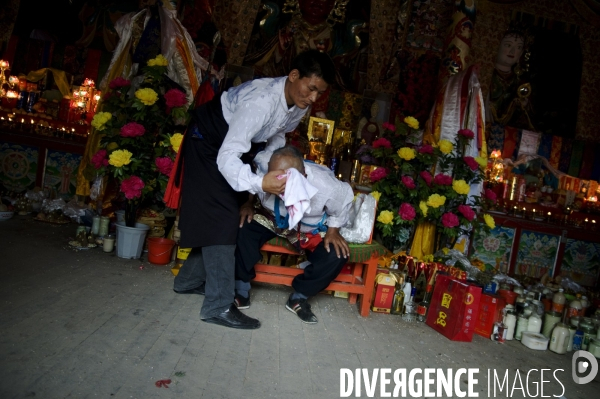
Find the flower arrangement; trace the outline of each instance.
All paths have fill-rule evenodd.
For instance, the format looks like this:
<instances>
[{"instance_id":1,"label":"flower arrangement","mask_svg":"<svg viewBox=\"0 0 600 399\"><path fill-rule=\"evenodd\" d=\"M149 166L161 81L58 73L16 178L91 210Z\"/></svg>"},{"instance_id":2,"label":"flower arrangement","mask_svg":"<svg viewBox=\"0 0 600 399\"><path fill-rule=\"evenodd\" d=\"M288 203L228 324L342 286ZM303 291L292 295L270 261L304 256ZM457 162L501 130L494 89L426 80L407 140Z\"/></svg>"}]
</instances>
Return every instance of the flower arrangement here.
<instances>
[{"instance_id":1,"label":"flower arrangement","mask_svg":"<svg viewBox=\"0 0 600 399\"><path fill-rule=\"evenodd\" d=\"M458 130L455 141L442 140L434 146L427 144L414 145L414 134L419 127L417 119L406 117L403 122L395 126L386 123L384 136L374 141L370 149L363 149L363 155L371 156L379 167L372 172L370 176L372 187L379 199L376 229L382 238L385 246L392 249L410 245L411 238L418 224L424 222L429 222L435 225L438 237L448 238L450 248L460 235L468 233L474 228L483 228L487 230L494 227L494 220L485 210L496 201L494 193L490 190L472 193L470 188L482 182L487 160L483 158L465 156L465 149L474 138L474 133L467 129Z\"/></svg>"},{"instance_id":2,"label":"flower arrangement","mask_svg":"<svg viewBox=\"0 0 600 399\"><path fill-rule=\"evenodd\" d=\"M141 203L152 198L161 199L174 164L174 160L183 138L182 132L188 120L186 93L166 76L168 61L161 55L149 60L143 70L142 82L134 88L131 81L118 77L109 83L109 90L103 99L102 112L97 112L91 123L94 128L102 133L99 150L92 158L91 163L99 175L107 174L116 180L120 191L127 201L126 218L127 226L135 226L135 212Z\"/></svg>"}]
</instances>

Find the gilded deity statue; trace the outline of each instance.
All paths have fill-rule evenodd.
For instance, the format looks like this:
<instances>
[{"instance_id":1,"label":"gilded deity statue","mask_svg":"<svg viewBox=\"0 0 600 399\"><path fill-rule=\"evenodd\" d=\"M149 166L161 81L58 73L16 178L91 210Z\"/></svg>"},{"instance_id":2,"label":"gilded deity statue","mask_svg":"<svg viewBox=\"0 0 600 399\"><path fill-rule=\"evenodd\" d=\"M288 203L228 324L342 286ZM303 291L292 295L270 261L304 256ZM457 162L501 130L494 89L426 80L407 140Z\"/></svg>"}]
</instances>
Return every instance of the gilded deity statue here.
<instances>
[{"instance_id":1,"label":"gilded deity statue","mask_svg":"<svg viewBox=\"0 0 600 399\"><path fill-rule=\"evenodd\" d=\"M344 89L350 85L359 63L356 59L362 43L359 33L363 31L367 24L363 21L355 20L346 21L346 8L350 0L285 0L282 8L275 2L265 1L262 8L267 12L258 24L258 31L254 32L244 61L245 65L254 67L257 76L280 76L289 74L291 62L297 54L310 49L317 49L330 55L338 68L338 85ZM289 22L283 21L289 17Z\"/></svg>"},{"instance_id":2,"label":"gilded deity statue","mask_svg":"<svg viewBox=\"0 0 600 399\"><path fill-rule=\"evenodd\" d=\"M532 120L533 114L531 100L531 85L523 78L529 67L528 37L525 30L517 25L513 25L504 35L501 41L496 58L495 67L493 72L488 101L489 114L489 120L502 125L535 130Z\"/></svg>"}]
</instances>

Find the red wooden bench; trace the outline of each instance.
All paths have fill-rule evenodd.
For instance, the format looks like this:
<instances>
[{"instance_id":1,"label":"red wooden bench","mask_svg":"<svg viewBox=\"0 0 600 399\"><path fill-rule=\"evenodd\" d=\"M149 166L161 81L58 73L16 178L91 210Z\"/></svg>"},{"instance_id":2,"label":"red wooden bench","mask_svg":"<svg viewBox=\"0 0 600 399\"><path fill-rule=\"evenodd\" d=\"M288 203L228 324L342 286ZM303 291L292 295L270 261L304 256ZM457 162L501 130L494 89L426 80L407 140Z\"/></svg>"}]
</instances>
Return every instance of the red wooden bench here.
<instances>
[{"instance_id":1,"label":"red wooden bench","mask_svg":"<svg viewBox=\"0 0 600 399\"><path fill-rule=\"evenodd\" d=\"M379 257L385 253L386 249L378 243L371 244L349 244L350 254L348 261L352 269L350 274L340 273L330 284L326 289L349 293L348 302L354 305L359 299L359 311L361 316L368 317L377 267ZM265 264L258 262L255 267L256 275L254 281L282 285L291 286L293 278L297 275L303 273L302 269L285 266L277 266ZM261 250L272 253L294 255L298 255L293 246L284 238L276 237L264 245Z\"/></svg>"}]
</instances>

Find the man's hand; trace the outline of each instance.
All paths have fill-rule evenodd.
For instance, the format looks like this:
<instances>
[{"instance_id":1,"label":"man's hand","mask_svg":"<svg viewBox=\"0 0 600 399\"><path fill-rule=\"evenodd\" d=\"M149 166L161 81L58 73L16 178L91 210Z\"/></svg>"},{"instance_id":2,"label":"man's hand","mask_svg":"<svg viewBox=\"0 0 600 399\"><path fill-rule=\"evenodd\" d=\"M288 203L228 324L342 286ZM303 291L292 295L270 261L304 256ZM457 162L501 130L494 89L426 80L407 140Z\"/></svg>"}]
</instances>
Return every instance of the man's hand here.
<instances>
[{"instance_id":1,"label":"man's hand","mask_svg":"<svg viewBox=\"0 0 600 399\"><path fill-rule=\"evenodd\" d=\"M330 252L330 244L332 244L339 259L341 257L348 258L349 256L349 247L346 241L339 233L339 228L328 227L326 234L324 238L324 246L327 252Z\"/></svg>"},{"instance_id":2,"label":"man's hand","mask_svg":"<svg viewBox=\"0 0 600 399\"><path fill-rule=\"evenodd\" d=\"M283 170L277 170L268 172L263 178L262 185L263 191L269 193L276 195L282 194L285 190L287 176L284 175L287 173ZM282 178L277 177L281 175L285 176Z\"/></svg>"},{"instance_id":3,"label":"man's hand","mask_svg":"<svg viewBox=\"0 0 600 399\"><path fill-rule=\"evenodd\" d=\"M247 223L251 223L252 220L255 213L253 204L254 200L254 196L253 194L249 194L249 200L240 207L240 212L239 210L240 218L240 223L239 228L243 227L244 221L247 221Z\"/></svg>"}]
</instances>

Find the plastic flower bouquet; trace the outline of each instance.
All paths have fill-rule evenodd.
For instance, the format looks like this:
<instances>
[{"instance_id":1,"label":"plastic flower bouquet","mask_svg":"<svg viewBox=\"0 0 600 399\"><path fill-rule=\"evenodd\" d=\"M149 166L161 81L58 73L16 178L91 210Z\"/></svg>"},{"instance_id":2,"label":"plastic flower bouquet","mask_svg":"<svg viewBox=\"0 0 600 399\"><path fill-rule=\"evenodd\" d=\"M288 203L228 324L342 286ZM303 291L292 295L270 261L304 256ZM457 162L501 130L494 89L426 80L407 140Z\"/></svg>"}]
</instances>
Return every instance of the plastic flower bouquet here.
<instances>
[{"instance_id":1,"label":"plastic flower bouquet","mask_svg":"<svg viewBox=\"0 0 600 399\"><path fill-rule=\"evenodd\" d=\"M418 224L424 222L429 222L435 225L438 238L443 237L442 243L452 247L457 237L463 234L468 234L472 229L481 227L487 230L494 227L493 217L482 212L496 200L494 193L488 190L482 193L478 190L483 179L483 171L487 163L486 159L464 156L466 146L474 139L474 132L465 129L458 132L454 143L443 139L435 146L427 144L413 145L413 132L418 129L418 123L414 118L406 117L404 122L395 126L386 123L386 131L382 137L374 141L369 153L380 167L371 173L370 179L373 184L372 188L380 194L376 227L384 245L390 249L407 248Z\"/></svg>"},{"instance_id":2,"label":"plastic flower bouquet","mask_svg":"<svg viewBox=\"0 0 600 399\"><path fill-rule=\"evenodd\" d=\"M188 118L186 93L166 76L167 60L159 54L156 58L149 60L143 71L139 87L133 87L132 82L119 77L110 82L108 93L103 97L102 111L96 114L91 123L94 128L101 132L100 150L94 155L91 162L98 174L107 174L116 180L120 191L127 201L126 218L127 226L134 226L137 207L146 200L161 199L167 184L183 136L182 134Z\"/></svg>"}]
</instances>

